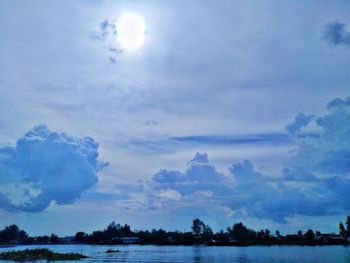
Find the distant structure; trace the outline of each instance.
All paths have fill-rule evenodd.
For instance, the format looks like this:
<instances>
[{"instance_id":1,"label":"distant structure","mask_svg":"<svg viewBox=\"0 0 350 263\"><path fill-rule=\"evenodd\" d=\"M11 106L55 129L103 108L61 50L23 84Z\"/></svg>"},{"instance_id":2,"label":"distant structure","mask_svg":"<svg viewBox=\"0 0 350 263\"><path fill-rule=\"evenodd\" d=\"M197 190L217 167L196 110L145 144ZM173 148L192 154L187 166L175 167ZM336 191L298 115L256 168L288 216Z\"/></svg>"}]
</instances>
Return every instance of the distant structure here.
<instances>
[{"instance_id":1,"label":"distant structure","mask_svg":"<svg viewBox=\"0 0 350 263\"><path fill-rule=\"evenodd\" d=\"M124 244L136 244L140 242L140 239L137 237L124 237L120 238L121 243Z\"/></svg>"},{"instance_id":2,"label":"distant structure","mask_svg":"<svg viewBox=\"0 0 350 263\"><path fill-rule=\"evenodd\" d=\"M331 234L322 234L320 233L316 235L314 239L319 242L323 243L324 244L329 244L327 243L334 244L340 244L345 242L348 241L348 240L343 237L339 234L329 233Z\"/></svg>"},{"instance_id":3,"label":"distant structure","mask_svg":"<svg viewBox=\"0 0 350 263\"><path fill-rule=\"evenodd\" d=\"M75 237L73 236L67 236L65 237L60 237L59 239L59 243L64 244L73 244L75 240Z\"/></svg>"}]
</instances>

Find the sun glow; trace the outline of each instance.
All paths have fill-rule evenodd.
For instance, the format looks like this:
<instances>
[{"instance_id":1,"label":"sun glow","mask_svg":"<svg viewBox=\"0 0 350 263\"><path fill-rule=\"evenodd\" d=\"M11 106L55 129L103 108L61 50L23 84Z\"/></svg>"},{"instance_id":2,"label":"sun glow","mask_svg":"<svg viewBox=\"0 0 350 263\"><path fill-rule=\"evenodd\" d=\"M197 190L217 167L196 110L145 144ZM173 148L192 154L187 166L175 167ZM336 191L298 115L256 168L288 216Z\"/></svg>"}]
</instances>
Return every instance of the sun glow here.
<instances>
[{"instance_id":1,"label":"sun glow","mask_svg":"<svg viewBox=\"0 0 350 263\"><path fill-rule=\"evenodd\" d=\"M124 13L121 17L117 22L117 39L120 44L124 49L131 50L140 48L144 42L145 38L146 25L143 19L138 15L134 13Z\"/></svg>"}]
</instances>

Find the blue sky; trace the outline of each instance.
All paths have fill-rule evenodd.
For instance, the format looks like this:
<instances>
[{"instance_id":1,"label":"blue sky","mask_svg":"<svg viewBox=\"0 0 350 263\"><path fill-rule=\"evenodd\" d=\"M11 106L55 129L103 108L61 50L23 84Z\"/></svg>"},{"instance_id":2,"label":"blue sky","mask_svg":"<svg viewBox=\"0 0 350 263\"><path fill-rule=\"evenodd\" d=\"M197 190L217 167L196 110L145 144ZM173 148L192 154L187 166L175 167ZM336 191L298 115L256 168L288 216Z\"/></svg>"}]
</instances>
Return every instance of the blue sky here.
<instances>
[{"instance_id":1,"label":"blue sky","mask_svg":"<svg viewBox=\"0 0 350 263\"><path fill-rule=\"evenodd\" d=\"M337 231L337 223L350 213L350 199L346 198L350 183L350 91L350 22L349 1L143 1L4 1L0 5L0 203L1 227L15 222L33 234L55 232L62 235L102 228L111 221L130 224L134 229L159 228L188 230L193 217L199 217L217 230L242 220L252 228L280 229L283 233L311 227L324 231ZM138 50L122 50L117 41L118 19L127 12L134 12L143 18L147 27L144 44Z\"/></svg>"}]
</instances>

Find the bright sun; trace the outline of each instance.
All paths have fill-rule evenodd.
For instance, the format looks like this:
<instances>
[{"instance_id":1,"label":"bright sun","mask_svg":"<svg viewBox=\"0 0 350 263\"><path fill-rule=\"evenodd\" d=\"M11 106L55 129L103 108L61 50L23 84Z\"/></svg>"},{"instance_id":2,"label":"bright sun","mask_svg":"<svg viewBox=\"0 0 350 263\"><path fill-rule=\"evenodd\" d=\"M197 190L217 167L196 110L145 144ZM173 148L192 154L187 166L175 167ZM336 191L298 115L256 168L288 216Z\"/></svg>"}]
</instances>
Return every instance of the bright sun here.
<instances>
[{"instance_id":1,"label":"bright sun","mask_svg":"<svg viewBox=\"0 0 350 263\"><path fill-rule=\"evenodd\" d=\"M145 37L146 25L143 19L138 15L134 13L124 13L117 21L117 39L122 47L128 50L136 49L141 47L144 41Z\"/></svg>"}]
</instances>

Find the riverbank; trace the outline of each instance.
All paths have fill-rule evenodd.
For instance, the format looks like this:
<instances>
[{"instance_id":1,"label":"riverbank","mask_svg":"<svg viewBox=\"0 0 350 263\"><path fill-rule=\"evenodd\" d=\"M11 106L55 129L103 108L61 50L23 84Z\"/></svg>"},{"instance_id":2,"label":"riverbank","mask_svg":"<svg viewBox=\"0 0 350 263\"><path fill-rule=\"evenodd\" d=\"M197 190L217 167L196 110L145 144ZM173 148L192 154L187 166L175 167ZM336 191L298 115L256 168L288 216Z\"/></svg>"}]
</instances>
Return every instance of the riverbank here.
<instances>
[{"instance_id":1,"label":"riverbank","mask_svg":"<svg viewBox=\"0 0 350 263\"><path fill-rule=\"evenodd\" d=\"M82 258L80 262L117 262L130 263L134 262L181 263L190 263L201 262L205 263L214 262L256 262L263 263L274 262L278 263L287 262L293 263L296 262L301 263L316 262L321 263L336 262L338 263L347 262L350 254L350 246L255 246L239 247L235 246L231 247L223 246L168 246L142 245L77 245L39 245L21 246L10 248L0 248L0 252L12 250L20 250L42 248L46 248L58 253L78 253L90 257L86 259ZM113 253L105 253L109 250L120 251Z\"/></svg>"}]
</instances>

